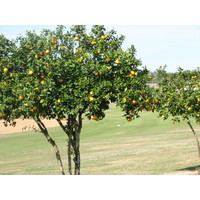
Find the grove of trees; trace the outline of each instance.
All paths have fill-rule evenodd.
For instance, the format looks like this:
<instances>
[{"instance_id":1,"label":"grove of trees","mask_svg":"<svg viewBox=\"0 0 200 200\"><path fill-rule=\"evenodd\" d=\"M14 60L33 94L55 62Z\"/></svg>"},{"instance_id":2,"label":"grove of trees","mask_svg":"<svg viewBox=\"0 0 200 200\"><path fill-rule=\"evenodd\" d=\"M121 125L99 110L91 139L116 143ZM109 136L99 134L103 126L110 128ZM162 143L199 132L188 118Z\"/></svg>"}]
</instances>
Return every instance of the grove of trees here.
<instances>
[{"instance_id":1,"label":"grove of trees","mask_svg":"<svg viewBox=\"0 0 200 200\"><path fill-rule=\"evenodd\" d=\"M48 130L41 119L55 119L66 135L68 148L66 152L68 159L68 170L69 174L80 174L81 159L80 150L80 136L83 124L83 117L96 121L104 119L106 110L109 109L110 102L115 102L117 106L120 106L127 121L130 122L141 115L138 114L144 110L153 112L157 111L162 118L166 119L171 116L173 117L173 122L178 122L180 118L188 120L188 124L192 127L189 118L195 118L196 122L200 123L200 85L199 83L200 73L199 69L194 71L187 71L179 70L179 72L170 75L165 72L165 68L160 68L159 74L161 81L158 89L150 88L147 83L151 77L149 72L146 67L142 67L141 61L135 57L136 49L132 46L126 50L121 49L125 36L118 36L115 30L107 31L104 26L99 25L93 26L88 33L86 26L76 25L67 30L65 26L57 26L56 30L43 30L39 35L33 31L27 31L26 35L17 37L16 40L9 40L2 35L0 37L0 117L4 122L5 126L11 125L15 126L15 119L20 118L32 118L37 123L39 130L53 147L61 174L65 174L64 168L58 146L53 138L49 135Z\"/></svg>"}]
</instances>

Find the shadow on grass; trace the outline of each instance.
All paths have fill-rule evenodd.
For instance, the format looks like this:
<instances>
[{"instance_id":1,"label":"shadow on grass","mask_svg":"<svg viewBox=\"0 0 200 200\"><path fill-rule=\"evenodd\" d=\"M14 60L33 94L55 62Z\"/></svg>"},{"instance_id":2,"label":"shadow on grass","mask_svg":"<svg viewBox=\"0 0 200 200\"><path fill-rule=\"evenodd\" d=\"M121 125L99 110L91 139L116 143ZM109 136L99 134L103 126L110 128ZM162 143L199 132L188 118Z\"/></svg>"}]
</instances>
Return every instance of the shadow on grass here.
<instances>
[{"instance_id":1,"label":"shadow on grass","mask_svg":"<svg viewBox=\"0 0 200 200\"><path fill-rule=\"evenodd\" d=\"M184 170L189 171L200 170L200 165L196 165L198 166L193 166L185 168L179 169L176 171L186 171Z\"/></svg>"}]
</instances>

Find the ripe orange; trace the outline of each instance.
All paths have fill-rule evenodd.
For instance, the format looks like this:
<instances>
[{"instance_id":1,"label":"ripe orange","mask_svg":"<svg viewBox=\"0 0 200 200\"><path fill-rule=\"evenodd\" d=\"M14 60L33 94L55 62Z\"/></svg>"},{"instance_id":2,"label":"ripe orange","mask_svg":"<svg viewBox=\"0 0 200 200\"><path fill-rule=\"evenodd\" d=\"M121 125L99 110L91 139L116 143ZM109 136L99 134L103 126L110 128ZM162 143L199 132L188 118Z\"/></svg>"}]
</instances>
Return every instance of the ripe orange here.
<instances>
[{"instance_id":1,"label":"ripe orange","mask_svg":"<svg viewBox=\"0 0 200 200\"><path fill-rule=\"evenodd\" d=\"M33 75L35 73L31 70L29 70L28 73L28 75Z\"/></svg>"},{"instance_id":2,"label":"ripe orange","mask_svg":"<svg viewBox=\"0 0 200 200\"><path fill-rule=\"evenodd\" d=\"M98 43L96 41L92 41L91 43L92 45L96 45Z\"/></svg>"},{"instance_id":3,"label":"ripe orange","mask_svg":"<svg viewBox=\"0 0 200 200\"><path fill-rule=\"evenodd\" d=\"M134 75L130 73L129 72L128 77L132 77Z\"/></svg>"},{"instance_id":4,"label":"ripe orange","mask_svg":"<svg viewBox=\"0 0 200 200\"><path fill-rule=\"evenodd\" d=\"M45 81L43 80L40 82L43 86L45 83Z\"/></svg>"},{"instance_id":5,"label":"ripe orange","mask_svg":"<svg viewBox=\"0 0 200 200\"><path fill-rule=\"evenodd\" d=\"M0 68L3 64L2 61L1 63L0 61Z\"/></svg>"},{"instance_id":6,"label":"ripe orange","mask_svg":"<svg viewBox=\"0 0 200 200\"><path fill-rule=\"evenodd\" d=\"M60 82L58 83L63 83L65 81L62 79L57 80Z\"/></svg>"},{"instance_id":7,"label":"ripe orange","mask_svg":"<svg viewBox=\"0 0 200 200\"><path fill-rule=\"evenodd\" d=\"M110 62L112 60L110 58L106 58L106 62Z\"/></svg>"},{"instance_id":8,"label":"ripe orange","mask_svg":"<svg viewBox=\"0 0 200 200\"><path fill-rule=\"evenodd\" d=\"M101 38L104 39L108 38L108 35L102 35Z\"/></svg>"},{"instance_id":9,"label":"ripe orange","mask_svg":"<svg viewBox=\"0 0 200 200\"><path fill-rule=\"evenodd\" d=\"M43 79L46 77L43 75L41 75L40 78Z\"/></svg>"},{"instance_id":10,"label":"ripe orange","mask_svg":"<svg viewBox=\"0 0 200 200\"><path fill-rule=\"evenodd\" d=\"M7 83L5 82L2 83L4 84L2 85L7 86Z\"/></svg>"},{"instance_id":11,"label":"ripe orange","mask_svg":"<svg viewBox=\"0 0 200 200\"><path fill-rule=\"evenodd\" d=\"M158 102L158 100L153 100L153 104L157 104Z\"/></svg>"},{"instance_id":12,"label":"ripe orange","mask_svg":"<svg viewBox=\"0 0 200 200\"><path fill-rule=\"evenodd\" d=\"M133 104L137 104L137 100L133 100L132 103Z\"/></svg>"},{"instance_id":13,"label":"ripe orange","mask_svg":"<svg viewBox=\"0 0 200 200\"><path fill-rule=\"evenodd\" d=\"M94 102L95 98L94 97L90 97L89 100L90 102Z\"/></svg>"},{"instance_id":14,"label":"ripe orange","mask_svg":"<svg viewBox=\"0 0 200 200\"><path fill-rule=\"evenodd\" d=\"M58 42L56 40L52 40L52 42L53 44L57 44Z\"/></svg>"},{"instance_id":15,"label":"ripe orange","mask_svg":"<svg viewBox=\"0 0 200 200\"><path fill-rule=\"evenodd\" d=\"M23 100L24 98L23 94L22 96L21 94L19 97L20 100Z\"/></svg>"},{"instance_id":16,"label":"ripe orange","mask_svg":"<svg viewBox=\"0 0 200 200\"><path fill-rule=\"evenodd\" d=\"M94 72L94 75L98 76L99 74L99 72Z\"/></svg>"},{"instance_id":17,"label":"ripe orange","mask_svg":"<svg viewBox=\"0 0 200 200\"><path fill-rule=\"evenodd\" d=\"M93 115L92 114L91 119L96 120L99 118L95 115Z\"/></svg>"},{"instance_id":18,"label":"ripe orange","mask_svg":"<svg viewBox=\"0 0 200 200\"><path fill-rule=\"evenodd\" d=\"M145 102L148 103L149 101L149 99L146 99Z\"/></svg>"},{"instance_id":19,"label":"ripe orange","mask_svg":"<svg viewBox=\"0 0 200 200\"><path fill-rule=\"evenodd\" d=\"M90 91L90 95L94 95L94 92L92 91Z\"/></svg>"},{"instance_id":20,"label":"ripe orange","mask_svg":"<svg viewBox=\"0 0 200 200\"><path fill-rule=\"evenodd\" d=\"M4 68L3 70L5 73L8 72L8 68Z\"/></svg>"},{"instance_id":21,"label":"ripe orange","mask_svg":"<svg viewBox=\"0 0 200 200\"><path fill-rule=\"evenodd\" d=\"M117 59L115 62L116 64L120 64L121 63L120 60Z\"/></svg>"},{"instance_id":22,"label":"ripe orange","mask_svg":"<svg viewBox=\"0 0 200 200\"><path fill-rule=\"evenodd\" d=\"M132 118L128 117L126 118L128 122L131 122L132 120Z\"/></svg>"},{"instance_id":23,"label":"ripe orange","mask_svg":"<svg viewBox=\"0 0 200 200\"><path fill-rule=\"evenodd\" d=\"M200 98L198 98L197 101L200 102Z\"/></svg>"},{"instance_id":24,"label":"ripe orange","mask_svg":"<svg viewBox=\"0 0 200 200\"><path fill-rule=\"evenodd\" d=\"M127 98L125 96L123 99L123 102L126 102L127 100Z\"/></svg>"},{"instance_id":25,"label":"ripe orange","mask_svg":"<svg viewBox=\"0 0 200 200\"><path fill-rule=\"evenodd\" d=\"M49 54L50 52L50 50L45 50L45 54Z\"/></svg>"},{"instance_id":26,"label":"ripe orange","mask_svg":"<svg viewBox=\"0 0 200 200\"><path fill-rule=\"evenodd\" d=\"M80 39L78 38L80 37L76 36L75 35L74 40L78 41Z\"/></svg>"},{"instance_id":27,"label":"ripe orange","mask_svg":"<svg viewBox=\"0 0 200 200\"><path fill-rule=\"evenodd\" d=\"M135 75L135 71L133 71L129 72L133 75Z\"/></svg>"},{"instance_id":28,"label":"ripe orange","mask_svg":"<svg viewBox=\"0 0 200 200\"><path fill-rule=\"evenodd\" d=\"M40 57L37 55L35 55L35 58L38 59Z\"/></svg>"}]
</instances>

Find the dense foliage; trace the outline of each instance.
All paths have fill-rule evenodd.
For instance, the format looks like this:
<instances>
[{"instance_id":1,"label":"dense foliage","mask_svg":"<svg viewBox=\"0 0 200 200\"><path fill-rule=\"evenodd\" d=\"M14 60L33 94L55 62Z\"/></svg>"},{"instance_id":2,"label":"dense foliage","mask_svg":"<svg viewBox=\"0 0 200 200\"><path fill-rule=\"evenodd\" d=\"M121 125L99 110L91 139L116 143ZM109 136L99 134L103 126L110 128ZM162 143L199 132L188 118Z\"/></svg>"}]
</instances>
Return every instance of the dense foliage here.
<instances>
[{"instance_id":1,"label":"dense foliage","mask_svg":"<svg viewBox=\"0 0 200 200\"><path fill-rule=\"evenodd\" d=\"M12 124L13 120L20 117L25 118L33 118L36 122L41 131L55 148L55 142L49 138L48 132L41 120L43 118L56 119L61 127L68 137L68 145L69 171L72 175L71 166L71 151L74 157L75 169L75 174L80 174L80 154L79 150L80 136L82 125L82 120L84 116L97 121L105 117L105 110L109 109L109 102L117 102L125 112L128 121L135 117L138 117L138 112L148 105L149 101L148 97L148 88L146 84L147 70L141 67L141 61L135 58L135 49L133 45L125 51L121 47L124 40L124 36L118 36L114 30L108 31L102 26L93 26L90 32L88 33L85 26L72 26L69 31L63 26L58 26L55 31L43 30L39 35L32 31L27 31L26 35L18 37L15 41L11 42L2 36L1 39L2 48L5 52L1 58L1 87L0 118L4 119L5 123L9 122ZM58 149L56 149L57 156L59 154ZM151 106L146 109L152 110Z\"/></svg>"}]
</instances>

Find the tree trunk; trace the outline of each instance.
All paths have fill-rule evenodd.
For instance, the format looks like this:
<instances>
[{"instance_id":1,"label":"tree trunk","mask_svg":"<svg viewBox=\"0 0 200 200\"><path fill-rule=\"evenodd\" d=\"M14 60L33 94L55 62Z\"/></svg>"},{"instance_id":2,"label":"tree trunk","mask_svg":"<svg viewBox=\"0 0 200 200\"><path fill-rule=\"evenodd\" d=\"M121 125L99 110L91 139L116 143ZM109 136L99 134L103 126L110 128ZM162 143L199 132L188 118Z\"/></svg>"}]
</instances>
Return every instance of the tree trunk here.
<instances>
[{"instance_id":1,"label":"tree trunk","mask_svg":"<svg viewBox=\"0 0 200 200\"><path fill-rule=\"evenodd\" d=\"M70 133L70 136L71 134L73 138L72 141L72 145L74 153L74 155L75 155L73 159L75 167L74 172L75 175L80 175L80 162L81 164L80 155L80 136L82 125L82 114L79 114L78 119L77 119L73 116L69 116Z\"/></svg>"},{"instance_id":2,"label":"tree trunk","mask_svg":"<svg viewBox=\"0 0 200 200\"><path fill-rule=\"evenodd\" d=\"M63 130L68 136L68 170L70 174L72 174L71 155L71 150L73 151L74 157L73 159L74 163L74 174L76 175L80 175L80 162L81 164L80 155L80 135L82 127L82 113L79 113L78 118L75 117L77 116L72 115L68 115L67 124L65 125L63 125L60 119L56 119Z\"/></svg>"},{"instance_id":3,"label":"tree trunk","mask_svg":"<svg viewBox=\"0 0 200 200\"><path fill-rule=\"evenodd\" d=\"M68 170L70 175L72 175L72 170L71 157L71 143L69 138L68 145Z\"/></svg>"},{"instance_id":4,"label":"tree trunk","mask_svg":"<svg viewBox=\"0 0 200 200\"><path fill-rule=\"evenodd\" d=\"M199 158L200 160L200 145L198 137L194 129L189 120L187 122L191 129L195 137L197 144L198 152ZM198 169L198 173L200 176L200 169Z\"/></svg>"},{"instance_id":5,"label":"tree trunk","mask_svg":"<svg viewBox=\"0 0 200 200\"><path fill-rule=\"evenodd\" d=\"M47 139L47 140L53 147L56 155L56 159L58 163L61 175L65 175L65 174L61 158L59 150L55 142L50 136L48 133L48 132L45 126L42 121L41 121L39 117L37 117L33 119L35 120L35 121L43 134Z\"/></svg>"},{"instance_id":6,"label":"tree trunk","mask_svg":"<svg viewBox=\"0 0 200 200\"><path fill-rule=\"evenodd\" d=\"M80 152L79 147L80 149L79 142L80 144L80 139L79 135L80 137L79 133L75 133L76 135L74 147L74 152L75 156L73 160L75 164L75 169L74 174L76 175L80 175Z\"/></svg>"},{"instance_id":7,"label":"tree trunk","mask_svg":"<svg viewBox=\"0 0 200 200\"><path fill-rule=\"evenodd\" d=\"M72 150L71 152L72 148L71 150L72 146L72 139L71 134L69 130L69 126L68 125L64 125L60 119L58 118L56 119L58 123L65 133L67 134L68 138L67 154L68 156L68 171L71 176L72 174L72 169L71 156ZM69 122L68 123L69 125Z\"/></svg>"}]
</instances>

